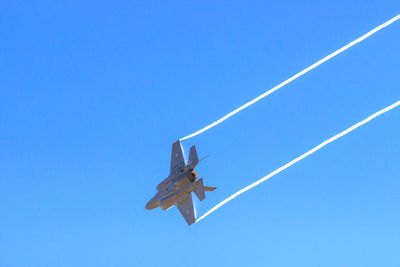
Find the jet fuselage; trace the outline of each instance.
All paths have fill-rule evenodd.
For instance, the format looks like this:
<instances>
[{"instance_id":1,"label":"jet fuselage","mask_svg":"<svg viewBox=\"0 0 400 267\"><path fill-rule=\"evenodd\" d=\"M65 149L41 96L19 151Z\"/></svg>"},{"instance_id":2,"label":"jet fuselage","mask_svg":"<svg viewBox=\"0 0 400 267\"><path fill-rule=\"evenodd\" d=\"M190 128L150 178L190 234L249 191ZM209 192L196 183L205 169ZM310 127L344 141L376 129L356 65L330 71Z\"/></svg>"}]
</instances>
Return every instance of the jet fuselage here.
<instances>
[{"instance_id":1,"label":"jet fuselage","mask_svg":"<svg viewBox=\"0 0 400 267\"><path fill-rule=\"evenodd\" d=\"M153 209L160 206L163 210L170 208L177 200L183 198L187 194L193 192L196 188L198 184L196 182L197 178L197 174L191 166L186 166L175 174L171 175L161 182L157 187L158 192L146 205L146 209Z\"/></svg>"},{"instance_id":2,"label":"jet fuselage","mask_svg":"<svg viewBox=\"0 0 400 267\"><path fill-rule=\"evenodd\" d=\"M159 207L164 210L168 209L173 206L176 206L181 214L189 225L193 224L196 220L196 215L191 194L193 191L200 201L205 200L205 191L213 191L217 188L204 186L203 179L197 179L197 173L193 170L199 162L195 145L191 147L189 153L188 161L185 160L183 150L179 140L173 143L172 147L170 171L170 175L165 179L156 187L157 193L153 197L146 205L146 209L152 209Z\"/></svg>"}]
</instances>

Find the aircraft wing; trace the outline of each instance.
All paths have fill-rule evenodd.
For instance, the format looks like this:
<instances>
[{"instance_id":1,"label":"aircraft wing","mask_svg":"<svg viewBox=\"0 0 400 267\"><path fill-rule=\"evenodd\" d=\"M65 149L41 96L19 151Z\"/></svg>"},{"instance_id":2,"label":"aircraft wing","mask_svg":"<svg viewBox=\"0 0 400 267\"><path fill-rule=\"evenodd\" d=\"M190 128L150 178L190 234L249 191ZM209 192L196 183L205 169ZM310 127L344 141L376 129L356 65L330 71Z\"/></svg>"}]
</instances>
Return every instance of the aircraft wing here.
<instances>
[{"instance_id":1,"label":"aircraft wing","mask_svg":"<svg viewBox=\"0 0 400 267\"><path fill-rule=\"evenodd\" d=\"M171 162L170 172L171 174L176 172L181 168L185 166L185 162L183 152L180 141L178 140L177 142L173 143L172 147Z\"/></svg>"},{"instance_id":2,"label":"aircraft wing","mask_svg":"<svg viewBox=\"0 0 400 267\"><path fill-rule=\"evenodd\" d=\"M195 221L195 215L193 203L191 195L191 193L189 193L189 197L181 203L177 205L178 208L181 214L182 214L186 221L189 225L193 224Z\"/></svg>"}]
</instances>

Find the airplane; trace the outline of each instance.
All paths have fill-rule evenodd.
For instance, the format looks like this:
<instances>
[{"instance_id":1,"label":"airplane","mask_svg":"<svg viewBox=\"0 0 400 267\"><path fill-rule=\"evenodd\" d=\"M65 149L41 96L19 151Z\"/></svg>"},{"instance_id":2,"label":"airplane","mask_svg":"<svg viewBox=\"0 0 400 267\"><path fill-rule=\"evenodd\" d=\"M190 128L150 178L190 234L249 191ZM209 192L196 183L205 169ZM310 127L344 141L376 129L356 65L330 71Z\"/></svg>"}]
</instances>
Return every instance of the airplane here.
<instances>
[{"instance_id":1,"label":"airplane","mask_svg":"<svg viewBox=\"0 0 400 267\"><path fill-rule=\"evenodd\" d=\"M188 224L189 225L193 224L196 220L195 210L194 209L191 192L194 192L200 201L205 200L205 191L214 191L217 187L208 187L203 185L203 179L197 179L198 175L194 170L195 166L200 162L197 155L196 147L192 146L190 149L188 162L185 162L183 151L180 141L178 139L172 146L170 173L168 177L159 184L156 188L158 192L146 205L145 208L150 210L159 207L164 210L171 208L173 206L177 206L180 212L183 216Z\"/></svg>"}]
</instances>

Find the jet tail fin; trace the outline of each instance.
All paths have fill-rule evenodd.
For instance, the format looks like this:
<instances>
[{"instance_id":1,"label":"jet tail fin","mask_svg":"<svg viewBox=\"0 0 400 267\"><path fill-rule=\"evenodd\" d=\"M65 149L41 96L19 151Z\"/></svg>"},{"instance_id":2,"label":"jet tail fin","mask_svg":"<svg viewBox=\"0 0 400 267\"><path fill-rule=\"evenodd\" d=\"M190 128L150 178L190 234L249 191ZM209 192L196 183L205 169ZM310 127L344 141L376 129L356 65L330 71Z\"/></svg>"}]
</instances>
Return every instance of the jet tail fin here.
<instances>
[{"instance_id":1,"label":"jet tail fin","mask_svg":"<svg viewBox=\"0 0 400 267\"><path fill-rule=\"evenodd\" d=\"M190 149L189 156L189 160L188 158L189 164L190 164L194 166L196 166L199 162L198 156L197 153L195 145L194 147L193 145Z\"/></svg>"},{"instance_id":2,"label":"jet tail fin","mask_svg":"<svg viewBox=\"0 0 400 267\"><path fill-rule=\"evenodd\" d=\"M204 186L204 191L213 191L217 188L216 187L212 187Z\"/></svg>"},{"instance_id":3,"label":"jet tail fin","mask_svg":"<svg viewBox=\"0 0 400 267\"><path fill-rule=\"evenodd\" d=\"M217 188L215 187L208 187L203 185L203 179L200 179L197 181L198 185L194 191L194 192L200 201L204 200L205 198L205 191L213 191Z\"/></svg>"},{"instance_id":4,"label":"jet tail fin","mask_svg":"<svg viewBox=\"0 0 400 267\"><path fill-rule=\"evenodd\" d=\"M203 184L203 179L201 179L197 181L197 185L198 184L195 190L194 191L194 192L200 201L204 200L205 198L205 192Z\"/></svg>"}]
</instances>

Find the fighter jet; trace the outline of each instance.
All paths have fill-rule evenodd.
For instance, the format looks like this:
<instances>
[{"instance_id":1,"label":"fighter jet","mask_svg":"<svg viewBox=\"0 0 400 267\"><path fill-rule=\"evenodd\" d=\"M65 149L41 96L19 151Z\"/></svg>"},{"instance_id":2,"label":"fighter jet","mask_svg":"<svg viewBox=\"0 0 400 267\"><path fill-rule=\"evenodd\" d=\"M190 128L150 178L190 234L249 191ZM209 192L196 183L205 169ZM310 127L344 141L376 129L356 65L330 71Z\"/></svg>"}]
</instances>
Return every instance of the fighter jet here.
<instances>
[{"instance_id":1,"label":"fighter jet","mask_svg":"<svg viewBox=\"0 0 400 267\"><path fill-rule=\"evenodd\" d=\"M177 206L179 210L189 225L193 224L195 222L196 218L191 192L194 192L200 201L205 200L205 191L214 191L217 187L207 187L203 185L203 179L197 179L197 174L194 170L195 166L199 163L195 145L190 148L190 149L188 162L185 162L183 151L180 141L179 140L172 144L172 150L170 172L169 176L156 187L157 193L146 205L146 209L150 210L159 207L164 210L168 209L173 206Z\"/></svg>"}]
</instances>

